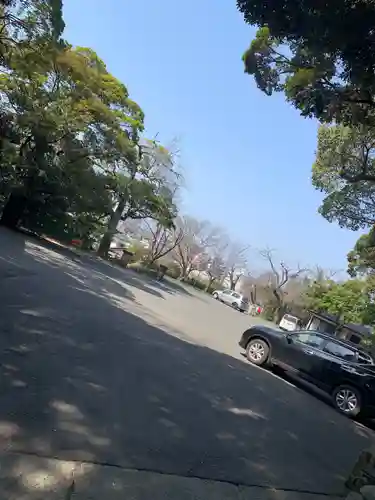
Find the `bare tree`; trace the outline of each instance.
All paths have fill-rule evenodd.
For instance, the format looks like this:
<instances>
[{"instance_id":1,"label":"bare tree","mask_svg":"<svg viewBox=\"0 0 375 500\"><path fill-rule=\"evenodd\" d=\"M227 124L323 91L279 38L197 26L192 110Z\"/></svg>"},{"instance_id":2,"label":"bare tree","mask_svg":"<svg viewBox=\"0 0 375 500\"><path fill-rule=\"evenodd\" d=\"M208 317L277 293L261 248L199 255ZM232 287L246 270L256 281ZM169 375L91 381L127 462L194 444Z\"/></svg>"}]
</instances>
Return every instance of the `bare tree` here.
<instances>
[{"instance_id":1,"label":"bare tree","mask_svg":"<svg viewBox=\"0 0 375 500\"><path fill-rule=\"evenodd\" d=\"M278 264L275 263L274 252L270 249L265 249L260 251L260 255L269 263L271 274L268 284L268 286L276 302L275 317L276 321L279 322L284 314L285 304L285 287L289 281L295 279L305 273L307 269L298 267L295 271L282 261Z\"/></svg>"},{"instance_id":2,"label":"bare tree","mask_svg":"<svg viewBox=\"0 0 375 500\"><path fill-rule=\"evenodd\" d=\"M229 286L231 290L235 290L238 283L241 278L245 274L247 263L247 259L246 254L250 247L249 245L242 247L239 244L235 243L229 245L229 251L227 255L226 262L226 276L229 280Z\"/></svg>"},{"instance_id":3,"label":"bare tree","mask_svg":"<svg viewBox=\"0 0 375 500\"><path fill-rule=\"evenodd\" d=\"M223 276L225 277L226 270L226 266L223 257L219 255L216 255L210 259L208 263L206 271L208 278L207 282L206 291L209 291L214 282L220 280Z\"/></svg>"},{"instance_id":4,"label":"bare tree","mask_svg":"<svg viewBox=\"0 0 375 500\"><path fill-rule=\"evenodd\" d=\"M208 221L201 221L189 216L177 217L176 224L176 229L182 231L183 235L173 252L173 257L180 268L180 279L183 280L187 279L192 271L198 269L202 260L207 261L207 256L213 248L217 247L224 234L221 229L211 225Z\"/></svg>"},{"instance_id":5,"label":"bare tree","mask_svg":"<svg viewBox=\"0 0 375 500\"><path fill-rule=\"evenodd\" d=\"M145 220L149 234L149 249L146 257L148 265L151 265L171 252L181 243L184 235L182 228L176 228L170 229L166 228L160 223L152 224Z\"/></svg>"},{"instance_id":6,"label":"bare tree","mask_svg":"<svg viewBox=\"0 0 375 500\"><path fill-rule=\"evenodd\" d=\"M329 281L331 281L342 271L330 269L325 269L322 267L318 265L316 265L312 272L311 280L315 282L316 283L323 283Z\"/></svg>"},{"instance_id":7,"label":"bare tree","mask_svg":"<svg viewBox=\"0 0 375 500\"><path fill-rule=\"evenodd\" d=\"M268 303L272 300L273 296L271 291L272 273L270 272L265 272L258 275L248 272L241 283L241 292L249 298L252 304L264 304Z\"/></svg>"}]
</instances>

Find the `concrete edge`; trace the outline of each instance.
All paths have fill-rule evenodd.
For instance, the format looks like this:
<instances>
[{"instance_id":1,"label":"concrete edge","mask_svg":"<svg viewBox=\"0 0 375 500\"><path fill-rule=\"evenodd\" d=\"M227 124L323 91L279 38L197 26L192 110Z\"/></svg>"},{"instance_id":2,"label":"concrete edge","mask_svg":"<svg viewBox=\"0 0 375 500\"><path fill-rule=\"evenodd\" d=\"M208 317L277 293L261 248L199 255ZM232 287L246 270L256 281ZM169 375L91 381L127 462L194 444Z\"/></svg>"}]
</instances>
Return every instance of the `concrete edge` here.
<instances>
[{"instance_id":1,"label":"concrete edge","mask_svg":"<svg viewBox=\"0 0 375 500\"><path fill-rule=\"evenodd\" d=\"M84 462L75 462L13 452L2 452L0 456L0 497L9 500L60 500L65 499L108 500L209 500L337 500L343 497L274 489L270 488L237 485L208 479L193 478L148 471L142 471Z\"/></svg>"}]
</instances>

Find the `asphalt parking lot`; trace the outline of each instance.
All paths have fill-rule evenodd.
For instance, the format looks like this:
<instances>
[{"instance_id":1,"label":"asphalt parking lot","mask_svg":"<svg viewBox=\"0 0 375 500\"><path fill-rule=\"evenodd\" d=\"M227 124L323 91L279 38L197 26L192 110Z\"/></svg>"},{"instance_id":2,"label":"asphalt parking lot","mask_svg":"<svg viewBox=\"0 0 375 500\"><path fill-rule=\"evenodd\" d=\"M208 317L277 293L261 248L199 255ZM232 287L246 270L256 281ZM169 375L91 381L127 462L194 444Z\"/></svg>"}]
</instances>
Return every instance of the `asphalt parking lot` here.
<instances>
[{"instance_id":1,"label":"asphalt parking lot","mask_svg":"<svg viewBox=\"0 0 375 500\"><path fill-rule=\"evenodd\" d=\"M238 345L240 335L255 319L226 307L204 294L175 282L160 283L98 262L74 260L17 235L0 231L1 375L0 438L2 452L59 459L140 471L147 471L185 478L197 478L282 492L334 494L342 493L344 481L359 453L373 438L372 431L341 416L324 402L274 374L249 365L244 358Z\"/></svg>"}]
</instances>

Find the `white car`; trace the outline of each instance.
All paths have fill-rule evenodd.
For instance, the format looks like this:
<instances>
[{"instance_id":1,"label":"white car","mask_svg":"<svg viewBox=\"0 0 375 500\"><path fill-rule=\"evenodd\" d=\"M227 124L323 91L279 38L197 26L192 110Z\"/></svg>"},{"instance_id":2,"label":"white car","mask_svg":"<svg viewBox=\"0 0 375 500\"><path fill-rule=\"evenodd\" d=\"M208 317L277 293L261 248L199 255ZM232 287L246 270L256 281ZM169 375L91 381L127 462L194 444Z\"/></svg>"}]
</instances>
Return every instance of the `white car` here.
<instances>
[{"instance_id":1,"label":"white car","mask_svg":"<svg viewBox=\"0 0 375 500\"><path fill-rule=\"evenodd\" d=\"M227 290L215 290L212 295L215 299L233 307L235 309L244 312L248 310L249 306L249 300L243 295L238 293L238 292L226 289Z\"/></svg>"},{"instance_id":2,"label":"white car","mask_svg":"<svg viewBox=\"0 0 375 500\"><path fill-rule=\"evenodd\" d=\"M300 325L300 321L297 317L287 314L285 314L282 318L278 325L280 329L290 332L298 330Z\"/></svg>"}]
</instances>

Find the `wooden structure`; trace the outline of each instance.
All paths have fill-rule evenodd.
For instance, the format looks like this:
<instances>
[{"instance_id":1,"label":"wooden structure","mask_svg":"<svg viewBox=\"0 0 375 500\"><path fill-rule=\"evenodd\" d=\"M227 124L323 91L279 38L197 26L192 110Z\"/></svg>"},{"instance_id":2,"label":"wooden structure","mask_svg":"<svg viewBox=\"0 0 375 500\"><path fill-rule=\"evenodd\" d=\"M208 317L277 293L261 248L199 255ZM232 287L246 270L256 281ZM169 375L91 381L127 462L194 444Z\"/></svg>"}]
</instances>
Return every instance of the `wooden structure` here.
<instances>
[{"instance_id":1,"label":"wooden structure","mask_svg":"<svg viewBox=\"0 0 375 500\"><path fill-rule=\"evenodd\" d=\"M322 313L313 311L309 311L310 317L307 323L306 329L329 334L341 339L346 340L354 344L360 344L362 340L369 338L372 334L371 328L365 325L350 323L343 323L338 316L333 315L326 313Z\"/></svg>"}]
</instances>

